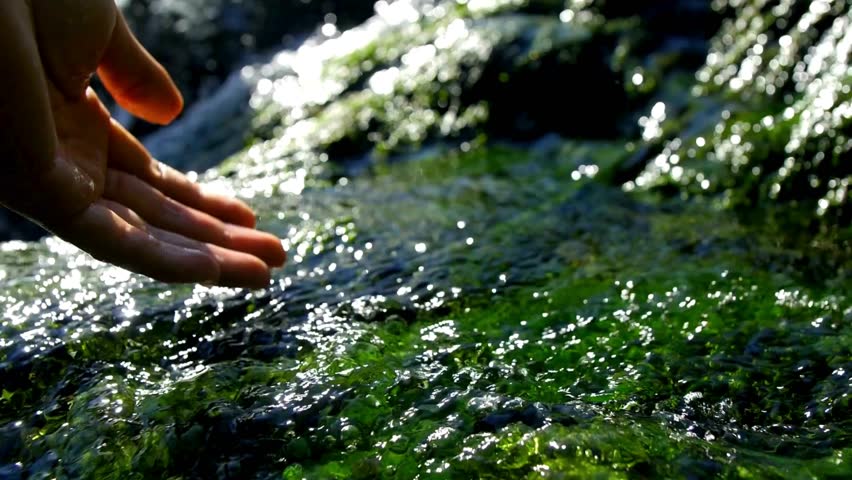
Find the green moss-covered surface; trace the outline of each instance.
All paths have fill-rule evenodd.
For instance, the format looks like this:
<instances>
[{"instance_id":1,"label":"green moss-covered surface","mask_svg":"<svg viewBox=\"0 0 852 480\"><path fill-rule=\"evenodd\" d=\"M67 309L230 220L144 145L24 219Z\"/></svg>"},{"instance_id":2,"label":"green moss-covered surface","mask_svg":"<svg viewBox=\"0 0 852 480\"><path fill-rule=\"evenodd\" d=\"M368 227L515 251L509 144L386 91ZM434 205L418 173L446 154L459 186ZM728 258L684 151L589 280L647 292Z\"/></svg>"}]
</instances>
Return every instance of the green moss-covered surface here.
<instances>
[{"instance_id":1,"label":"green moss-covered surface","mask_svg":"<svg viewBox=\"0 0 852 480\"><path fill-rule=\"evenodd\" d=\"M561 2L470 2L400 3L409 12L382 12L336 47L311 46L252 69L252 145L200 178L248 199L258 209L260 226L285 238L291 262L263 292L161 285L96 262L60 241L0 244L0 478L500 479L505 478L846 478L852 475L852 314L848 209L842 187L847 176L843 81L832 104L792 84L800 61L846 21L849 7L789 0L786 13L762 2L713 2L713 8L682 2ZM784 67L789 75L770 93L757 81L730 84L757 41L770 66L776 43L810 12L825 16ZM837 123L821 133L803 127L817 109ZM828 85L839 60L812 74ZM290 100L285 93L298 86L320 88ZM612 95L593 98L590 80ZM305 58L325 61L318 73Z\"/></svg>"}]
</instances>

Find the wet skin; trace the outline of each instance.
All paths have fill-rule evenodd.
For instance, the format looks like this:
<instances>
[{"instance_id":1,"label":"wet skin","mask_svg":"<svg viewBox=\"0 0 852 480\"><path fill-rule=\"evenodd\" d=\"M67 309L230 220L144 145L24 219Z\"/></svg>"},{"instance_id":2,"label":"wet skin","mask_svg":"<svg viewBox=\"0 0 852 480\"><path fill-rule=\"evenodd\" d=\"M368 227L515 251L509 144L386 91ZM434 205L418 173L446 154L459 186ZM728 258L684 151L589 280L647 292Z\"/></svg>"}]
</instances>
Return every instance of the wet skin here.
<instances>
[{"instance_id":1,"label":"wet skin","mask_svg":"<svg viewBox=\"0 0 852 480\"><path fill-rule=\"evenodd\" d=\"M259 288L268 285L271 268L282 266L287 258L278 238L256 230L252 209L241 201L205 191L180 173L152 159L141 143L115 121L89 85L90 76L97 74L116 101L132 114L154 123L169 124L184 107L181 96L163 67L150 56L134 37L112 0L11 0L0 2L0 61L6 73L0 77L0 155L4 172L0 180L0 202L99 259L164 282L212 284L226 286Z\"/></svg>"}]
</instances>

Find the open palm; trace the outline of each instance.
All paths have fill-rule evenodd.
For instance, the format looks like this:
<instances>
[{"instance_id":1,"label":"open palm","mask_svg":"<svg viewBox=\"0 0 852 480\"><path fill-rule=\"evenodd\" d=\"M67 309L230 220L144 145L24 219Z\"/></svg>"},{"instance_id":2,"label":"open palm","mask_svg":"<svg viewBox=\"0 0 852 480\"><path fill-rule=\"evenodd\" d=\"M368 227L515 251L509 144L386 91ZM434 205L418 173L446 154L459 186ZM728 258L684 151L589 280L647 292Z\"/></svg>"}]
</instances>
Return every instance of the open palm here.
<instances>
[{"instance_id":1,"label":"open palm","mask_svg":"<svg viewBox=\"0 0 852 480\"><path fill-rule=\"evenodd\" d=\"M207 193L180 173L156 162L135 138L114 121L86 81L96 70L112 95L129 111L152 122L167 123L182 109L180 97L165 71L136 42L111 0L11 0L0 5L0 61L22 73L0 81L0 124L11 127L0 133L0 152L5 158L7 174L0 177L0 201L99 259L166 282L199 282L229 286L261 287L268 284L270 267L283 265L286 256L277 237L254 230L254 216L248 206L234 199ZM74 25L75 8L85 8L80 24ZM33 22L15 22L23 16Z\"/></svg>"}]
</instances>

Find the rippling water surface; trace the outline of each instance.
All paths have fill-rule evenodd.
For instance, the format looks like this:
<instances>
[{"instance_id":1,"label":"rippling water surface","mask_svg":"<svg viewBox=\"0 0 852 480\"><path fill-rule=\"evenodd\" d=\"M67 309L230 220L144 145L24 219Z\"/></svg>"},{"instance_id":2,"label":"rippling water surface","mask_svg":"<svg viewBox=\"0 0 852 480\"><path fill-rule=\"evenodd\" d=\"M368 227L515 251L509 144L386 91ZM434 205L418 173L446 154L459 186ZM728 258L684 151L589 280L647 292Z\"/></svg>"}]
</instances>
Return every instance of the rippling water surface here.
<instances>
[{"instance_id":1,"label":"rippling water surface","mask_svg":"<svg viewBox=\"0 0 852 480\"><path fill-rule=\"evenodd\" d=\"M263 291L163 285L96 262L60 240L0 243L0 478L845 478L852 474L852 316L848 201L850 132L850 7L843 1L638 2L470 0L466 2L411 1L378 2L375 16L359 27L279 53L267 63L244 67L218 95L148 143L161 158L190 167L222 165L198 175L199 181L243 197L258 209L260 226L284 238L291 261Z\"/></svg>"}]
</instances>

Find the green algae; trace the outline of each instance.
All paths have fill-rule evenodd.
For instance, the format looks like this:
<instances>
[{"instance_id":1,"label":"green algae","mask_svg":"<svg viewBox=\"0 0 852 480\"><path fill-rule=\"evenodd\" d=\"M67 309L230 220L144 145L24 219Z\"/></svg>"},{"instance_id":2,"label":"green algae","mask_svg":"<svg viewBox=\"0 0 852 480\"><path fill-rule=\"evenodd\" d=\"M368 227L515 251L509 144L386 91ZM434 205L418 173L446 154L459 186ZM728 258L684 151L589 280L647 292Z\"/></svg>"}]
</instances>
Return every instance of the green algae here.
<instances>
[{"instance_id":1,"label":"green algae","mask_svg":"<svg viewBox=\"0 0 852 480\"><path fill-rule=\"evenodd\" d=\"M783 268L790 252L766 250L761 231L741 225L735 216L706 206L639 203L583 180L570 187L570 167L561 176L541 177L535 166L578 163L599 146L565 146L556 158L505 147L396 165L374 179L350 184L361 205L339 224L356 224L356 246L370 238L379 258L405 254L396 298L369 297L314 307L301 322L266 300L253 310L244 304L232 310L193 308L198 324L189 317L176 324L171 313L141 313L124 332L106 336L91 334L68 346L68 362L87 366L88 374L69 372L61 383L82 381L61 414L44 415L45 426L24 429L30 462L52 453L69 464L53 471L72 477L173 476L252 475L302 475L308 478L465 478L630 476L680 476L712 470L731 477L830 476L849 472L842 448L849 401L850 307L841 290L804 288L796 271ZM420 256L412 243L394 252L394 239L376 235L391 228L427 242L426 232L455 230L457 238L439 238ZM300 281L321 289L354 274L341 255L330 255L339 266L322 279ZM473 220L495 202L518 216L480 227ZM158 365L172 353L185 359L188 370L175 381ZM462 180L437 174L412 175L412 171L439 171L459 162L466 166ZM379 279L366 274L350 283L385 290ZM212 340L170 348L191 338L195 327ZM335 252L330 244L347 245L338 237L316 242ZM284 345L266 357L258 347ZM278 298L289 305L292 301L286 287ZM314 195L346 195L339 188ZM459 217L469 219L463 230L454 225ZM469 234L481 248L472 248L464 241ZM453 285L463 285L464 293L452 295ZM364 261L378 269L382 259ZM330 218L312 210L311 217Z\"/></svg>"},{"instance_id":2,"label":"green algae","mask_svg":"<svg viewBox=\"0 0 852 480\"><path fill-rule=\"evenodd\" d=\"M848 138L850 94L848 73L849 11L845 5L813 2L808 10L802 9L810 2L783 2L771 8L764 8L766 1L747 2L739 15L726 21L713 43L705 65L697 71L693 94L706 101L689 106L669 135L663 135L661 153L630 186L649 187L675 183L680 191L723 193L725 203L736 206L751 205L779 199L805 204L819 216L835 217L830 223L847 223L849 218L846 197L849 182L848 155L850 144ZM708 117L708 103L714 106L718 114ZM726 2L719 2L718 8L731 8ZM678 132L684 130L691 134L682 137Z\"/></svg>"},{"instance_id":3,"label":"green algae","mask_svg":"<svg viewBox=\"0 0 852 480\"><path fill-rule=\"evenodd\" d=\"M633 39L645 24L642 1L631 11L610 2L469 2L464 6L446 2L443 15L421 15L411 34L381 35L329 65L330 91L310 105L276 105L273 89L256 91L255 143L203 179L249 199L258 211L260 226L283 237L292 262L261 292L161 285L98 263L53 238L37 244L7 243L0 248L4 313L0 329L0 474L15 478L798 478L849 477L852 322L848 228L837 214L817 213L824 192L767 196L777 172L772 166L804 114L754 130L787 101L717 88L697 92L706 82L684 75L663 47ZM617 128L597 132L595 141L548 136L532 144L500 142L500 97L471 97L468 92L490 85L523 86L539 60L576 47L566 66L602 46L619 50L604 62L612 77L629 80L621 110L611 111L610 127L645 115L644 128L625 139ZM397 73L388 92L368 81L412 50L429 45L453 23L476 39L473 57L450 48L438 63L453 73L443 84L428 74ZM731 146L734 134L756 149L739 153L763 168L753 180L708 153ZM439 116L470 109L479 113L462 128L438 129ZM259 76L286 86L294 74L282 59ZM756 14L757 1L730 8L733 18L720 35ZM835 169L807 171L825 186L842 175ZM810 139L826 151L840 141L830 135ZM732 65L745 47L720 47ZM582 34L559 18L584 19ZM813 103L803 90L789 105ZM704 134L705 151L686 145ZM694 173L674 179L674 165ZM406 24L381 27L402 33ZM643 137L652 121L659 132Z\"/></svg>"}]
</instances>

